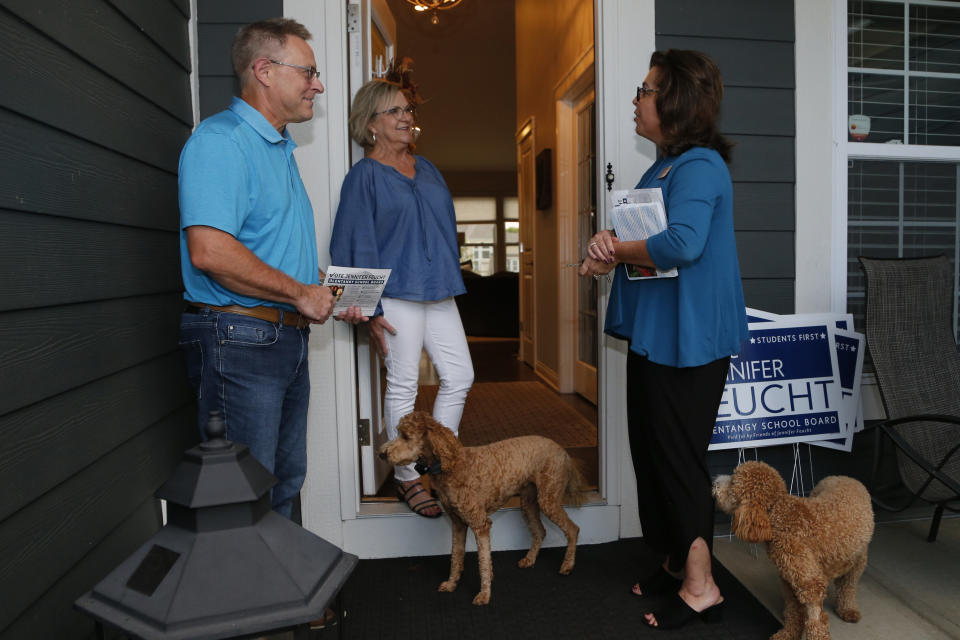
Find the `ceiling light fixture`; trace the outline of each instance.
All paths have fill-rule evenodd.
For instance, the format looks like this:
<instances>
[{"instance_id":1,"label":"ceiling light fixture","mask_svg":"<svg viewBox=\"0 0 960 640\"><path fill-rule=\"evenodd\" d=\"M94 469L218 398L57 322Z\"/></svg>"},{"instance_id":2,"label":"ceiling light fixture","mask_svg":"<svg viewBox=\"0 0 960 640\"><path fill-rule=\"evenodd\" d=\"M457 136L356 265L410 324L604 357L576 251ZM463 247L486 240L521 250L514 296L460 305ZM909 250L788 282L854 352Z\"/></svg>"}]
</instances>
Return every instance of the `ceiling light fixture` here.
<instances>
[{"instance_id":1,"label":"ceiling light fixture","mask_svg":"<svg viewBox=\"0 0 960 640\"><path fill-rule=\"evenodd\" d=\"M430 20L433 25L439 24L439 11L453 8L461 3L463 0L407 0L413 7L415 11L420 12L432 11L432 15Z\"/></svg>"}]
</instances>

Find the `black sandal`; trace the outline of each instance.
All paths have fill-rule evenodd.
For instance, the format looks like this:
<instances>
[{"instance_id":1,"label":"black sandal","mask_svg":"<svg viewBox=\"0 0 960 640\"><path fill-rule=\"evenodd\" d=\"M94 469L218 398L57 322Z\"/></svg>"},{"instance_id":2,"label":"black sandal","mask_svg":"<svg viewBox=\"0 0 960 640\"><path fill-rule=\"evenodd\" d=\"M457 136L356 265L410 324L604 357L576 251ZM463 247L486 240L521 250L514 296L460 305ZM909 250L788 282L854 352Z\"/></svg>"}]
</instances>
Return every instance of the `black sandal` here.
<instances>
[{"instance_id":1,"label":"black sandal","mask_svg":"<svg viewBox=\"0 0 960 640\"><path fill-rule=\"evenodd\" d=\"M414 505L411 504L410 499L422 493L427 493L419 479L405 489L402 482L397 482L396 487L398 498L406 503L411 510L418 515L428 518L437 518L442 515L442 511L440 511L438 502L431 496ZM438 508L438 512L432 515L421 512L434 507Z\"/></svg>"},{"instance_id":2,"label":"black sandal","mask_svg":"<svg viewBox=\"0 0 960 640\"><path fill-rule=\"evenodd\" d=\"M662 630L675 629L684 626L698 617L706 624L712 624L721 622L723 617L723 600L699 612L693 609L676 593L672 598L667 601L659 612L652 612L656 619L657 625L646 624L650 627Z\"/></svg>"},{"instance_id":3,"label":"black sandal","mask_svg":"<svg viewBox=\"0 0 960 640\"><path fill-rule=\"evenodd\" d=\"M631 588L631 592L638 597L651 597L663 595L671 592L676 593L680 588L682 581L672 575L660 565L653 573L640 580ZM641 593L636 593L638 588Z\"/></svg>"}]
</instances>

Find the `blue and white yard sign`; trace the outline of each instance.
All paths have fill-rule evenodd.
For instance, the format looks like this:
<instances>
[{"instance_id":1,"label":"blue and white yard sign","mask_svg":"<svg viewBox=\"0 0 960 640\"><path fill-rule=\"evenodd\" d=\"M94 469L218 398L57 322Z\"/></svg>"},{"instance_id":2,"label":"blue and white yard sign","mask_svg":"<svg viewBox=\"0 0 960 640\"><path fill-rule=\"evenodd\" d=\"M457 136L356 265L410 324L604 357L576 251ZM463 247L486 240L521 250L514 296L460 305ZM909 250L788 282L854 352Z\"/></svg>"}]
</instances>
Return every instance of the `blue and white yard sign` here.
<instances>
[{"instance_id":1,"label":"blue and white yard sign","mask_svg":"<svg viewBox=\"0 0 960 640\"><path fill-rule=\"evenodd\" d=\"M759 318L747 311L751 318L761 321L749 323L750 335L739 354L732 356L726 386L724 390L710 446L710 450L805 442L837 438L843 436L845 415L841 415L841 395L834 330L837 315L815 321L812 317L780 316L775 319Z\"/></svg>"},{"instance_id":2,"label":"blue and white yard sign","mask_svg":"<svg viewBox=\"0 0 960 640\"><path fill-rule=\"evenodd\" d=\"M865 337L861 333L836 329L834 333L838 362L839 379L841 390L841 400L843 428L841 438L820 441L810 443L815 445L849 452L852 448L853 434L863 429L862 405L860 392L865 343Z\"/></svg>"}]
</instances>

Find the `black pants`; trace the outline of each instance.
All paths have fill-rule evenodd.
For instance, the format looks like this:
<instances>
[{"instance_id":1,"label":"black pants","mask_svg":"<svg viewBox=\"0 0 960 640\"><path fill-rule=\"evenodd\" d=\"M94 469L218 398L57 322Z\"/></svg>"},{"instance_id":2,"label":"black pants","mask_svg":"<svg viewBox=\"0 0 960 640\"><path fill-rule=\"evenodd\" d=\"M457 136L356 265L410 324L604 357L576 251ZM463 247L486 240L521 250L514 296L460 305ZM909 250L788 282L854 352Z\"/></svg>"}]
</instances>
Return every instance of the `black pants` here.
<instances>
[{"instance_id":1,"label":"black pants","mask_svg":"<svg viewBox=\"0 0 960 640\"><path fill-rule=\"evenodd\" d=\"M644 539L653 549L670 558L670 570L678 571L684 567L690 546L700 536L711 549L714 523L714 501L711 494L712 481L706 463L706 455L729 367L729 356L698 367L680 368L656 364L630 351L627 363L627 411L630 446L638 487L638 508Z\"/></svg>"}]
</instances>

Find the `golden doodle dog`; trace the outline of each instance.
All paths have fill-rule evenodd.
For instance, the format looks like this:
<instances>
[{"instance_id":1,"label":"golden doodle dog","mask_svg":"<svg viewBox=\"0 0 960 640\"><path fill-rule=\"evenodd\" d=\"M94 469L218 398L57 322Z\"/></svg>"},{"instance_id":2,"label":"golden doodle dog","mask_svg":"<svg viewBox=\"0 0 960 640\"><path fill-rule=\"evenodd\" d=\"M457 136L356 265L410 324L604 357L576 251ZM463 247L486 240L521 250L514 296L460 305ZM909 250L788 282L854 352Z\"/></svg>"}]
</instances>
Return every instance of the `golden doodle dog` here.
<instances>
[{"instance_id":1,"label":"golden doodle dog","mask_svg":"<svg viewBox=\"0 0 960 640\"><path fill-rule=\"evenodd\" d=\"M799 640L805 630L807 640L830 640L829 621L823 605L829 583L835 580L837 595L837 613L842 620L855 623L862 618L856 600L857 584L866 566L868 546L874 531L874 516L868 491L858 480L843 476L829 476L820 481L806 499L790 495L779 473L767 464L755 460L738 465L732 476L717 476L713 486L713 494L720 509L733 516L732 529L737 538L750 542L766 542L769 556L779 570L785 602L784 625L770 640Z\"/></svg>"},{"instance_id":2,"label":"golden doodle dog","mask_svg":"<svg viewBox=\"0 0 960 640\"><path fill-rule=\"evenodd\" d=\"M451 517L453 534L450 575L439 587L440 592L454 591L462 574L467 527L473 529L477 541L481 589L472 602L476 605L489 604L493 576L490 542L491 514L513 496L519 493L523 516L532 534L532 544L525 557L518 562L519 567L526 568L534 565L546 532L539 516L540 510L564 532L568 546L559 573L566 575L573 571L579 528L568 516L563 507L564 502L578 507L582 503L585 489L583 478L564 449L552 440L539 436L526 436L507 439L484 446L464 447L451 431L424 412L413 412L403 417L398 424L398 436L382 447L380 457L395 465L418 462L418 471L431 473L430 482L443 509Z\"/></svg>"}]
</instances>

